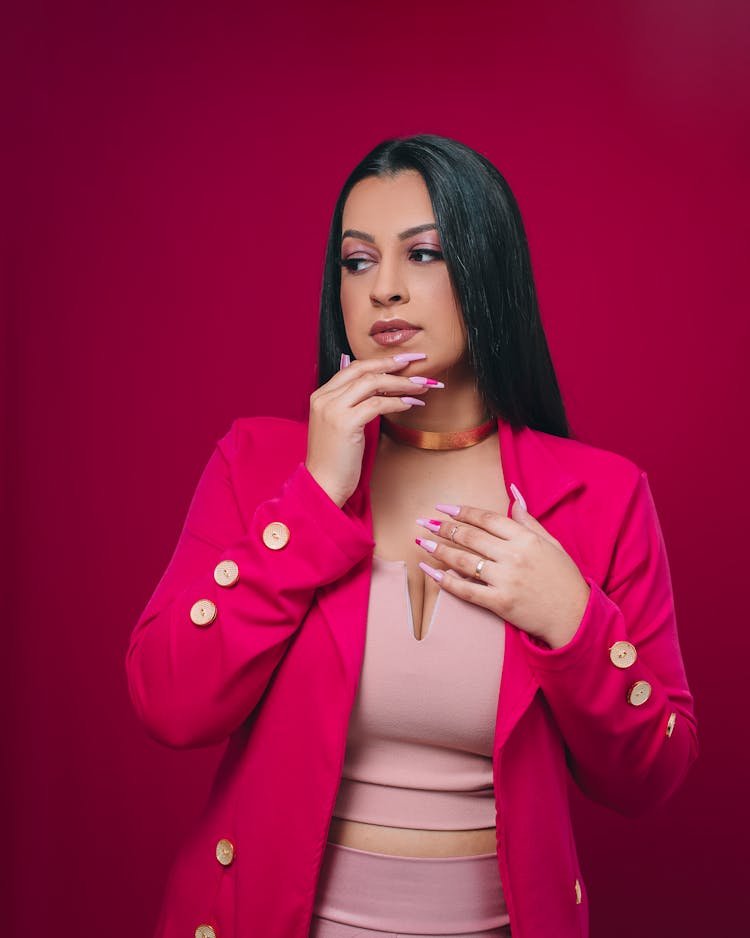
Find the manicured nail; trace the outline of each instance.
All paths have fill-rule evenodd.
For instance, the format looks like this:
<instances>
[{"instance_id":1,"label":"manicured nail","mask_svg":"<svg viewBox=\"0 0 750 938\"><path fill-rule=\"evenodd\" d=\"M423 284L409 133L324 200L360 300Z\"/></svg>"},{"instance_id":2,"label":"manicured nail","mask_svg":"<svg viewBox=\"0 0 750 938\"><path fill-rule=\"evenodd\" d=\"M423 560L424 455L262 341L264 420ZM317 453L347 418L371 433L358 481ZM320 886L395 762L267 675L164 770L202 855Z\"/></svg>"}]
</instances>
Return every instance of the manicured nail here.
<instances>
[{"instance_id":1,"label":"manicured nail","mask_svg":"<svg viewBox=\"0 0 750 938\"><path fill-rule=\"evenodd\" d=\"M351 362L350 356L346 353L342 353L340 360L340 370L349 366Z\"/></svg>"},{"instance_id":2,"label":"manicured nail","mask_svg":"<svg viewBox=\"0 0 750 938\"><path fill-rule=\"evenodd\" d=\"M436 533L440 531L441 522L437 520L432 519L416 518L416 523L430 531Z\"/></svg>"},{"instance_id":3,"label":"manicured nail","mask_svg":"<svg viewBox=\"0 0 750 938\"><path fill-rule=\"evenodd\" d=\"M400 353L392 357L396 363L410 362L422 359L427 357L426 353Z\"/></svg>"},{"instance_id":4,"label":"manicured nail","mask_svg":"<svg viewBox=\"0 0 750 938\"><path fill-rule=\"evenodd\" d=\"M437 504L435 506L438 510L448 514L456 518L460 510L460 506L454 505Z\"/></svg>"},{"instance_id":5,"label":"manicured nail","mask_svg":"<svg viewBox=\"0 0 750 938\"><path fill-rule=\"evenodd\" d=\"M439 584L442 580L444 575L442 571L432 567L424 562L419 562L419 567Z\"/></svg>"},{"instance_id":6,"label":"manicured nail","mask_svg":"<svg viewBox=\"0 0 750 938\"><path fill-rule=\"evenodd\" d=\"M518 489L513 482L512 484L511 482L510 487L515 499L519 502L521 506L524 510L528 511L527 506L525 500Z\"/></svg>"},{"instance_id":7,"label":"manicured nail","mask_svg":"<svg viewBox=\"0 0 750 938\"><path fill-rule=\"evenodd\" d=\"M435 541L428 539L419 538L415 538L415 542L429 552L432 553L434 552L438 545Z\"/></svg>"},{"instance_id":8,"label":"manicured nail","mask_svg":"<svg viewBox=\"0 0 750 938\"><path fill-rule=\"evenodd\" d=\"M440 388L444 388L445 387L444 383L437 380L419 376L412 377L409 377L409 380L418 385Z\"/></svg>"},{"instance_id":9,"label":"manicured nail","mask_svg":"<svg viewBox=\"0 0 750 938\"><path fill-rule=\"evenodd\" d=\"M425 406L425 401L420 400L416 398L406 396L400 398L404 403L409 404L414 404L422 406Z\"/></svg>"}]
</instances>

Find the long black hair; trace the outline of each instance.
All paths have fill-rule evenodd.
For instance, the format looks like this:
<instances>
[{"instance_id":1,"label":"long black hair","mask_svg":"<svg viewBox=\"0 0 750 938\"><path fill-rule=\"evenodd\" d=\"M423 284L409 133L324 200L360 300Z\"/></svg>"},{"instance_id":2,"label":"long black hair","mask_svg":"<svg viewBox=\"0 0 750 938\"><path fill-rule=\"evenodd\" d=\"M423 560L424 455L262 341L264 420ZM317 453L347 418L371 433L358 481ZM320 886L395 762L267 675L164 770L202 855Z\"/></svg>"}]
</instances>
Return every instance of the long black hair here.
<instances>
[{"instance_id":1,"label":"long black hair","mask_svg":"<svg viewBox=\"0 0 750 938\"><path fill-rule=\"evenodd\" d=\"M469 360L476 376L477 386L487 411L518 428L524 425L566 438L571 434L541 320L526 235L517 202L505 178L487 158L461 142L437 135L425 134L382 141L356 166L347 179L335 205L328 239L322 285L319 330L318 387L327 382L338 369L341 352L352 354L346 335L340 300L340 253L344 204L354 184L369 176L393 176L404 170L416 170L422 175L430 197L441 248L466 326Z\"/></svg>"}]
</instances>

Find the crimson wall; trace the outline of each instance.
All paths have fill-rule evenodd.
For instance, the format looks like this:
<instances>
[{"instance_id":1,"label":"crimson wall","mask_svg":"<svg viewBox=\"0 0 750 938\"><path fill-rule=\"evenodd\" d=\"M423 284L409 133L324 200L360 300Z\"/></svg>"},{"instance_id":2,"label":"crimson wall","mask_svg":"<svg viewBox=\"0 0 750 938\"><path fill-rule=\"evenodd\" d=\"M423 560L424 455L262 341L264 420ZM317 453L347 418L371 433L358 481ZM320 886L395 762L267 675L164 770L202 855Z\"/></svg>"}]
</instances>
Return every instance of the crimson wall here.
<instances>
[{"instance_id":1,"label":"crimson wall","mask_svg":"<svg viewBox=\"0 0 750 938\"><path fill-rule=\"evenodd\" d=\"M215 442L238 415L302 415L312 386L322 259L333 202L350 168L383 137L423 132L451 135L485 153L509 180L525 217L547 333L574 433L579 439L626 454L648 472L670 555L684 658L697 706L701 752L685 785L669 804L648 818L628 821L576 797L579 844L591 902L594 938L729 935L738 923L748 833L747 648L747 311L749 8L745 2L550 2L422 4L78 3L20 5L3 26L5 209L3 318L5 535L4 693L5 928L28 938L89 934L120 938L151 933L169 864L206 795L219 751L172 752L149 740L130 708L123 665L129 634L170 557L195 484Z\"/></svg>"}]
</instances>

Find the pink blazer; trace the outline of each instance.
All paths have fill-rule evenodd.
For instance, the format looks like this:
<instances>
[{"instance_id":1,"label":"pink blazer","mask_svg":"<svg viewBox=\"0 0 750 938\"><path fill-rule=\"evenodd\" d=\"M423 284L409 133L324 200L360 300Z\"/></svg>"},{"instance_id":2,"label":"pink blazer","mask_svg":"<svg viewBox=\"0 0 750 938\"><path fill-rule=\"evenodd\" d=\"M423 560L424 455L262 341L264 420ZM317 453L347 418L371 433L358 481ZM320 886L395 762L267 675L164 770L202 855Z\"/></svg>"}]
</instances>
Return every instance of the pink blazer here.
<instances>
[{"instance_id":1,"label":"pink blazer","mask_svg":"<svg viewBox=\"0 0 750 938\"><path fill-rule=\"evenodd\" d=\"M157 930L159 938L217 934L217 938L308 938L319 872L343 764L347 729L363 658L373 544L369 488L380 417L367 424L361 484L342 509L336 506L305 468L307 424L278 417L238 418L217 445L201 477L173 557L135 627L126 658L132 703L152 736L170 747L196 747L229 740L206 807L172 869ZM498 861L514 938L585 938L588 934L587 897L574 843L566 787L569 772L587 796L624 814L636 815L665 801L680 784L697 753L696 723L678 641L668 559L646 473L625 457L590 445L499 421L498 441L507 486L516 482L532 514L563 544L592 588L584 616L572 641L555 651L539 645L509 623L494 737L493 761ZM628 698L637 683L643 695Z\"/></svg>"}]
</instances>

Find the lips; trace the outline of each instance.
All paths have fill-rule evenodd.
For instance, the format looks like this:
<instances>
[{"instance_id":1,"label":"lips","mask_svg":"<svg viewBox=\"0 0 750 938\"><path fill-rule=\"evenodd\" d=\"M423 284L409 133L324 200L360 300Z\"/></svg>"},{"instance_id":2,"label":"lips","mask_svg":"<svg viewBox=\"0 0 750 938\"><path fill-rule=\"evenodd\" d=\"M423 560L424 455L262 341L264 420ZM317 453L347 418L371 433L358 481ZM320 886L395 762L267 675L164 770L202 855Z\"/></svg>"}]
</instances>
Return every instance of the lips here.
<instances>
[{"instance_id":1,"label":"lips","mask_svg":"<svg viewBox=\"0 0 750 938\"><path fill-rule=\"evenodd\" d=\"M402 319L391 319L389 320L379 320L373 324L369 334L372 336L384 332L390 331L415 330L422 328L418 326Z\"/></svg>"}]
</instances>

